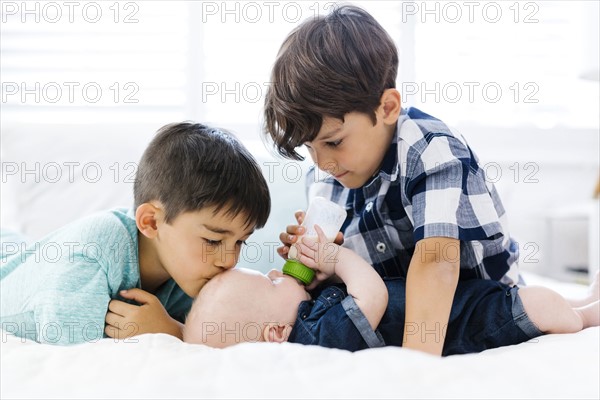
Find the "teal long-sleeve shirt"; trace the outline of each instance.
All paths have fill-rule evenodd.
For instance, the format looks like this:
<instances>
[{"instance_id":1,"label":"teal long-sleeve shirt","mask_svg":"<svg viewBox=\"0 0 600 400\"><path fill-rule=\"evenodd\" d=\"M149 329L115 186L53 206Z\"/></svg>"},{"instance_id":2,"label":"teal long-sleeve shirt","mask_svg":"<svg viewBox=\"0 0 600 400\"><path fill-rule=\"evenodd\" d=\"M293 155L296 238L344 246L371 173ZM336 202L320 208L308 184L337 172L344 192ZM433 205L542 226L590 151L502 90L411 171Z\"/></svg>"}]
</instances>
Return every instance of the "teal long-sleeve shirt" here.
<instances>
[{"instance_id":1,"label":"teal long-sleeve shirt","mask_svg":"<svg viewBox=\"0 0 600 400\"><path fill-rule=\"evenodd\" d=\"M46 236L37 242L27 243L4 231L0 235L0 321L3 331L43 343L65 345L96 341L104 336L105 316L111 299L125 300L117 294L121 290L141 287L138 253L138 232L132 211L124 209L115 209L90 216L74 222ZM182 323L192 304L192 299L183 292L171 278L155 293L169 314Z\"/></svg>"}]
</instances>

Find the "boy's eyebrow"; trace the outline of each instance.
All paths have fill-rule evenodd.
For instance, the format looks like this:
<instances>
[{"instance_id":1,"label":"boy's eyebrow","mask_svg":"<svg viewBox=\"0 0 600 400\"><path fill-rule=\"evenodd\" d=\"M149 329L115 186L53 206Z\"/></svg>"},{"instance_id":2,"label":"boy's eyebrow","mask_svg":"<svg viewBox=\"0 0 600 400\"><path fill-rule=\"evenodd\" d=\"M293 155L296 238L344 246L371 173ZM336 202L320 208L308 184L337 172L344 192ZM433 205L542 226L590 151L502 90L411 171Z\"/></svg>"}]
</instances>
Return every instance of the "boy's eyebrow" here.
<instances>
[{"instance_id":1,"label":"boy's eyebrow","mask_svg":"<svg viewBox=\"0 0 600 400\"><path fill-rule=\"evenodd\" d=\"M324 134L323 137L318 138L318 140L322 140L320 141L326 140L330 138L343 129L341 128L343 127L338 127Z\"/></svg>"},{"instance_id":2,"label":"boy's eyebrow","mask_svg":"<svg viewBox=\"0 0 600 400\"><path fill-rule=\"evenodd\" d=\"M212 226L206 224L202 224L200 225L211 231L215 233L217 233L227 235L233 235L233 232L229 230L218 227ZM247 235L251 235L254 231L254 229L252 229L245 234Z\"/></svg>"}]
</instances>

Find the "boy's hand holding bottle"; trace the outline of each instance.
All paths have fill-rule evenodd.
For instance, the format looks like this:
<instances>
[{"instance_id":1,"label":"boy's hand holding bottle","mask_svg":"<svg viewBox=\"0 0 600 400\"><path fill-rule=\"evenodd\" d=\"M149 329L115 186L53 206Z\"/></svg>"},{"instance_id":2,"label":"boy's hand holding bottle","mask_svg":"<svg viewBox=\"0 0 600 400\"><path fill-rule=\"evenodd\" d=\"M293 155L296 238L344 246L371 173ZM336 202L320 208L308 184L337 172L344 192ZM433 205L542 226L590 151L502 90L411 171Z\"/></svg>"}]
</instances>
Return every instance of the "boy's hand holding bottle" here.
<instances>
[{"instance_id":1,"label":"boy's hand holding bottle","mask_svg":"<svg viewBox=\"0 0 600 400\"><path fill-rule=\"evenodd\" d=\"M295 237L287 237L290 241L289 248L285 255L288 260L283 268L283 272L298 279L310 289L314 288L321 282L329 278L335 274L335 265L340 247L334 243L335 240L344 241L340 230L347 216L346 210L337 204L321 197L316 197L311 200L307 213L296 213L297 220L303 222L300 227L288 226L288 230L292 229L296 232L302 234ZM318 272L314 281L314 271Z\"/></svg>"},{"instance_id":2,"label":"boy's hand holding bottle","mask_svg":"<svg viewBox=\"0 0 600 400\"><path fill-rule=\"evenodd\" d=\"M295 212L295 217L298 223L297 225L288 225L286 228L286 232L281 232L279 238L283 245L277 248L278 253L282 258L287 259L290 248L293 244L297 242L298 238L299 237L306 233L306 228L302 224L304 220L306 214L303 210L299 210ZM333 243L340 245L342 245L344 241L344 236L342 232L338 232Z\"/></svg>"}]
</instances>

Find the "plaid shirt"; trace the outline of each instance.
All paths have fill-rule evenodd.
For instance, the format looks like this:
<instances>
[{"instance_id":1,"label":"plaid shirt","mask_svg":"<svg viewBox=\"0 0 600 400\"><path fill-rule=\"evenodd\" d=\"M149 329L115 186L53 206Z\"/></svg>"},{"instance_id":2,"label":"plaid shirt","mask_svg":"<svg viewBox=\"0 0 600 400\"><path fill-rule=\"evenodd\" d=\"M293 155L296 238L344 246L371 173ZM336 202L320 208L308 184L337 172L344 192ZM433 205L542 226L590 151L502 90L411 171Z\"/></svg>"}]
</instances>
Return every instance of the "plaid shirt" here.
<instances>
[{"instance_id":1,"label":"plaid shirt","mask_svg":"<svg viewBox=\"0 0 600 400\"><path fill-rule=\"evenodd\" d=\"M485 173L479 166L478 159L461 135L452 131L441 121L415 108L409 108L401 112L394 138L384 157L379 173L358 189L346 189L330 175L320 180L313 165L307 177L309 199L315 196L323 196L345 207L349 213L342 228L345 238L344 246L352 249L369 262L381 276L391 277L406 276L416 242L424 238L440 236L460 239L460 279L493 279L510 285L521 283L518 268L518 245L508 234L505 211L494 185L486 180Z\"/></svg>"}]
</instances>

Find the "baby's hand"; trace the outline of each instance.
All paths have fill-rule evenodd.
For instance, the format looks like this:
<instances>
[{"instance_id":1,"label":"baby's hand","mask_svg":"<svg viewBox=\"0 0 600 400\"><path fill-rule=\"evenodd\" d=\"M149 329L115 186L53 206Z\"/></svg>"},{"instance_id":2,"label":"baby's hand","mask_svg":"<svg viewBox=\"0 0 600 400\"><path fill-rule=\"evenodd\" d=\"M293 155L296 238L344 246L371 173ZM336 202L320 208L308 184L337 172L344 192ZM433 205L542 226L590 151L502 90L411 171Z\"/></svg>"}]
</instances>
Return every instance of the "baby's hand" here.
<instances>
[{"instance_id":1,"label":"baby's hand","mask_svg":"<svg viewBox=\"0 0 600 400\"><path fill-rule=\"evenodd\" d=\"M279 237L281 241L284 245L276 249L278 253L282 258L287 259L289 252L291 246L296 243L299 236L303 235L306 231L305 227L301 226L305 216L305 212L301 210L295 211L295 217L299 225L288 225L286 228L286 232L282 232ZM334 241L335 244L341 245L344 241L343 232L338 232Z\"/></svg>"},{"instance_id":2,"label":"baby's hand","mask_svg":"<svg viewBox=\"0 0 600 400\"><path fill-rule=\"evenodd\" d=\"M337 244L329 242L321 228L317 225L314 225L318 235L318 242L311 238L303 237L299 243L293 244L299 253L298 260L308 267L316 271L315 279L308 289L314 288L320 283L335 275L335 270L338 260L338 254L341 247Z\"/></svg>"}]
</instances>

